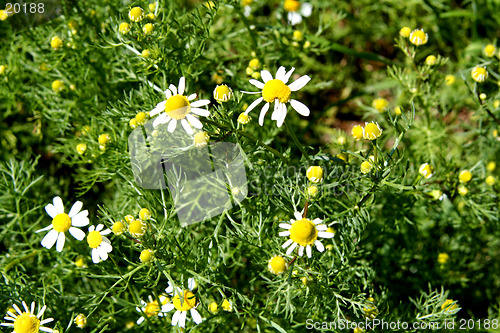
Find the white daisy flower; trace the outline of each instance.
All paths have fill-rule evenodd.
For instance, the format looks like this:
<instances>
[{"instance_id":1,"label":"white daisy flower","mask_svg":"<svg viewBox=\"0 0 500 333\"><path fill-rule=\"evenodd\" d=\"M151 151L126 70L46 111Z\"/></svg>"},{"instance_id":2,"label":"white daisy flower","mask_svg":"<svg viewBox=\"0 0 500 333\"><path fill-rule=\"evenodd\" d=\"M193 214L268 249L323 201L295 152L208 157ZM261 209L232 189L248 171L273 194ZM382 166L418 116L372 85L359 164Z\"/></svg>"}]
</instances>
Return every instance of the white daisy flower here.
<instances>
[{"instance_id":1,"label":"white daisy flower","mask_svg":"<svg viewBox=\"0 0 500 333\"><path fill-rule=\"evenodd\" d=\"M181 77L177 88L172 83L166 91L164 92L167 99L159 103L156 106L150 113L151 117L160 114L153 122L153 126L156 127L161 124L168 124L167 130L171 133L176 129L178 121L180 121L185 131L189 134L195 134L191 126L200 129L203 127L202 123L199 121L198 116L208 117L210 113L208 110L200 108L209 104L210 100L204 100L192 101L197 97L196 93L186 96L184 95L185 89L185 77Z\"/></svg>"},{"instance_id":2,"label":"white daisy flower","mask_svg":"<svg viewBox=\"0 0 500 333\"><path fill-rule=\"evenodd\" d=\"M87 235L87 241L90 248L92 248L91 254L93 262L97 264L101 261L105 261L108 257L108 253L112 252L112 246L110 240L104 236L111 233L111 229L102 230L104 226L103 224L98 224L97 227L91 226L89 228L89 232Z\"/></svg>"},{"instance_id":3,"label":"white daisy flower","mask_svg":"<svg viewBox=\"0 0 500 333\"><path fill-rule=\"evenodd\" d=\"M23 300L22 303L25 311L21 311L21 309L15 304L13 304L13 307L17 313L17 314L10 311L7 312L8 316L4 317L4 319L11 322L0 323L1 327L2 326L10 327L14 329L13 333L30 333L42 331L45 332L53 332L53 329L44 326L40 326L48 323L53 321L53 318L49 318L42 320L40 320L46 308L45 304L40 310L40 306L38 312L35 316L35 302L32 302L29 309L27 305Z\"/></svg>"},{"instance_id":4,"label":"white daisy flower","mask_svg":"<svg viewBox=\"0 0 500 333\"><path fill-rule=\"evenodd\" d=\"M271 103L275 102L273 115L270 118L277 121L277 126L281 127L287 114L287 107L286 103L290 102L291 106L300 114L307 117L310 113L309 108L305 105L297 100L291 99L291 92L301 90L311 79L308 75L301 76L301 77L289 85L286 85L295 68L292 67L287 73L285 67L281 66L276 73L276 78L274 79L269 71L265 70L261 71L261 76L264 81L264 83L254 79L250 79L249 82L256 87L262 90L262 97L260 97L252 103L250 105L245 111L246 115L260 103L264 100L267 103L262 107L259 119L259 124L263 126L264 117L269 109Z\"/></svg>"},{"instance_id":5,"label":"white daisy flower","mask_svg":"<svg viewBox=\"0 0 500 333\"><path fill-rule=\"evenodd\" d=\"M181 327L185 329L185 324L188 310L190 311L192 319L196 324L200 324L202 321L202 317L196 309L197 305L197 301L195 296L192 290L195 288L196 284L195 280L192 278L188 278L188 286L189 290L183 290L179 288L174 288L169 282L169 285L165 291L173 296L172 303L167 304L166 311L169 312L175 308L177 310L174 314L172 318L172 325Z\"/></svg>"},{"instance_id":6,"label":"white daisy flower","mask_svg":"<svg viewBox=\"0 0 500 333\"><path fill-rule=\"evenodd\" d=\"M288 22L292 25L298 24L302 22L302 17L307 17L311 16L313 6L309 3L302 3L297 0L285 0L284 7L287 12L288 12L287 16Z\"/></svg>"},{"instance_id":7,"label":"white daisy flower","mask_svg":"<svg viewBox=\"0 0 500 333\"><path fill-rule=\"evenodd\" d=\"M138 325L145 321L146 317L159 316L159 317L163 316L165 312L169 312L166 309L166 305L170 300L167 296L163 295L160 296L159 299L161 303L161 308L159 305L157 300L153 300L153 298L150 294L148 297L148 302L141 300L142 307L136 307L136 310L142 314L144 314L136 322Z\"/></svg>"},{"instance_id":8,"label":"white daisy flower","mask_svg":"<svg viewBox=\"0 0 500 333\"><path fill-rule=\"evenodd\" d=\"M64 247L65 239L65 232L68 231L75 238L80 241L85 238L85 232L75 227L81 227L89 225L88 210L80 211L83 205L81 201L76 201L70 210L69 214L64 213L64 206L62 200L58 195L53 200L53 204L48 204L45 209L49 216L52 217L52 224L45 228L36 231L36 233L50 230L42 240L41 245L49 250L57 241L56 250L60 253Z\"/></svg>"},{"instance_id":9,"label":"white daisy flower","mask_svg":"<svg viewBox=\"0 0 500 333\"><path fill-rule=\"evenodd\" d=\"M331 238L335 235L331 232L327 232L327 226L323 224L321 219L317 218L312 221L306 218L303 218L301 212L295 212L294 216L297 220L291 219L289 223L280 223L279 226L287 231L279 232L279 236L290 237L282 246L282 248L287 248L286 254L288 255L293 252L296 247L299 246L298 255L302 257L305 249L308 257L312 258L312 244L314 244L319 252L324 252L324 245L318 240L318 237L325 238Z\"/></svg>"}]
</instances>

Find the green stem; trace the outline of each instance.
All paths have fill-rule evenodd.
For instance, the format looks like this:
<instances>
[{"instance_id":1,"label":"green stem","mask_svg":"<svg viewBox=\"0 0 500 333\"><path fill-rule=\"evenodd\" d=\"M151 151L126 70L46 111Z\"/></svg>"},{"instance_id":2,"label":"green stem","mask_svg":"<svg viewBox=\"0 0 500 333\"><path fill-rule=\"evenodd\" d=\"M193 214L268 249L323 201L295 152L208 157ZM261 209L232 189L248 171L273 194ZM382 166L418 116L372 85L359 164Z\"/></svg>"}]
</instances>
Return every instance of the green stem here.
<instances>
[{"instance_id":1,"label":"green stem","mask_svg":"<svg viewBox=\"0 0 500 333\"><path fill-rule=\"evenodd\" d=\"M6 273L15 265L16 265L22 261L23 261L30 258L35 256L38 254L37 250L34 250L34 251L22 257L16 259L12 261L4 267L4 272Z\"/></svg>"},{"instance_id":2,"label":"green stem","mask_svg":"<svg viewBox=\"0 0 500 333\"><path fill-rule=\"evenodd\" d=\"M295 144L299 149L301 152L303 156L305 156L309 164L311 163L310 157L309 156L305 150L305 149L299 141L297 137L294 132L293 132L289 126L287 121L285 119L285 125L287 130L291 136Z\"/></svg>"}]
</instances>

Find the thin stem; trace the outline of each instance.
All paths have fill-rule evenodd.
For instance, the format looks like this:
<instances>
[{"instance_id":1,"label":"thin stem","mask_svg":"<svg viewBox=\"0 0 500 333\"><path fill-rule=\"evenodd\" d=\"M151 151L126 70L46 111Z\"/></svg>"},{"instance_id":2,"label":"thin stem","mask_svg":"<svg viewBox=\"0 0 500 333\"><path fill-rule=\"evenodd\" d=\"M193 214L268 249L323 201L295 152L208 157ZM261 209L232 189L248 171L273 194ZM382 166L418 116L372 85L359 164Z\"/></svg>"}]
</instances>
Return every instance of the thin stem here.
<instances>
[{"instance_id":1,"label":"thin stem","mask_svg":"<svg viewBox=\"0 0 500 333\"><path fill-rule=\"evenodd\" d=\"M298 147L301 152L303 156L305 156L309 164L311 163L310 157L309 156L305 150L305 149L299 141L297 137L294 132L295 131L292 131L288 124L288 123L285 119L285 124L286 128L293 140L296 146Z\"/></svg>"}]
</instances>

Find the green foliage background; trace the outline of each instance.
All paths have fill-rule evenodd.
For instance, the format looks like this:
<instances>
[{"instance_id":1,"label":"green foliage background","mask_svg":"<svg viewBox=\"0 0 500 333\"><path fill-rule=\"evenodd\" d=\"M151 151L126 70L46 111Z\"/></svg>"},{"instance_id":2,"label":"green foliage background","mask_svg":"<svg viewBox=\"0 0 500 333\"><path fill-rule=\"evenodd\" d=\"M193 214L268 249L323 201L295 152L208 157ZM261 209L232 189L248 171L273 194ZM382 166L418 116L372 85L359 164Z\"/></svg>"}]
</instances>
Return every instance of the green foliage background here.
<instances>
[{"instance_id":1,"label":"green foliage background","mask_svg":"<svg viewBox=\"0 0 500 333\"><path fill-rule=\"evenodd\" d=\"M79 312L88 316L87 332L170 331L171 315L151 317L139 326L125 327L142 315L135 308L150 295L161 296L169 280L185 286L189 277L195 277L202 324L187 323L186 332L304 332L307 318L315 321L362 320L375 305L377 317L386 321L437 322L453 319L500 319L500 242L498 186L485 184L486 176L498 177L498 170L486 170L489 161L499 161L499 55L485 57L483 47L498 40L500 3L492 0L462 1L311 1L314 13L294 28L287 23L282 1L253 1L249 18L239 1L158 1L156 19L133 23L127 36L117 31L120 22L129 22L128 12L133 6L149 7L146 1L101 1L61 2L62 16L32 29L15 31L8 21L0 21L0 63L7 66L0 78L0 263L0 309L6 312L13 302L34 301L48 306L45 317L56 318L49 326L68 333L77 330L73 320ZM226 104L210 103L211 117L201 120L212 141L238 142L246 153L250 195L242 204L215 218L181 228L168 190L144 190L134 183L128 155L129 121L139 112L150 112L163 97L150 84L165 89L185 75L189 91L208 99L219 80L233 88L235 97ZM40 247L43 235L34 233L51 222L43 207L60 195L66 207L81 199L93 225L103 223L108 227L145 207L153 213L148 232L137 242L127 236L110 236L114 248L109 260L93 265L86 241L68 240L62 253ZM259 109L252 111L253 120L246 126L237 123L238 116L256 97L242 91L255 91L245 70L253 57L274 75L279 66L296 67L295 75L310 75L312 81L293 96L312 109L307 119L289 110L285 126L278 129L268 115L262 128L257 123ZM314 249L313 258L284 256L278 224L305 208L309 218L319 217L336 231L333 240L322 240L331 247L321 254ZM350 134L353 124L376 120L385 131L376 142L355 141ZM326 173L317 198L308 198L305 171L309 165L321 165ZM428 43L417 48L398 35L401 27L422 28L430 35ZM266 269L269 258L281 254L293 265L283 275L273 275ZM474 174L466 196L458 194L458 172L467 168ZM470 71L476 65L488 66L489 78L479 85L470 78ZM234 311L212 314L207 307L212 301L220 305L225 298L233 301ZM376 167L368 174L361 173L359 165L371 155L376 155ZM421 163L431 163L436 174L427 181L418 175ZM377 96L389 100L387 111L380 113L371 106ZM141 250L154 249L155 261L145 264L138 260ZM447 298L457 301L460 310L444 311L441 306ZM65 41L61 50L53 50L49 43L56 34ZM99 148L98 137L105 132L112 138L104 151ZM65 90L56 93L50 86L54 80L64 81ZM148 22L155 24L152 34L145 36L141 27ZM426 56L439 55L435 66L424 65ZM450 259L444 265L437 262L438 253L447 253ZM74 262L81 255L88 260L85 268L77 267ZM133 52L147 49L152 53L148 59ZM446 74L457 78L451 86L444 83ZM77 154L77 144L87 144L84 155ZM304 37L300 41L293 38L293 30L300 30ZM433 190L447 195L442 201L433 196ZM401 116L394 113L397 105L403 109Z\"/></svg>"}]
</instances>

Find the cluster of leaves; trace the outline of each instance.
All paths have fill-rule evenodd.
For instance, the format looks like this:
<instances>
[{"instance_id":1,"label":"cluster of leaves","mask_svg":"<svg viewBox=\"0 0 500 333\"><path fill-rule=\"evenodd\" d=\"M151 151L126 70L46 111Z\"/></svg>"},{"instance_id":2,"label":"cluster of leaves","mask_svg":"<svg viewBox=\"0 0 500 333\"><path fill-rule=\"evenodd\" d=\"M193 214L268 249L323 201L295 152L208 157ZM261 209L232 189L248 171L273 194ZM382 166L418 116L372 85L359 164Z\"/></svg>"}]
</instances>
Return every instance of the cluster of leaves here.
<instances>
[{"instance_id":1,"label":"cluster of leaves","mask_svg":"<svg viewBox=\"0 0 500 333\"><path fill-rule=\"evenodd\" d=\"M46 315L55 318L54 327L62 332L74 330L77 313L85 313L89 332L153 331L170 326L172 315L147 317L141 325L133 325L142 314L135 309L150 295L161 296L169 281L185 287L190 276L197 281L198 312L206 319L199 325L189 322L186 330L204 332L305 331L308 318L316 322L361 321L375 316L386 321L441 322L459 317L499 319L500 243L498 185L485 183L486 176L498 177L498 169L487 168L488 162L499 160L499 58L483 56L483 46L493 42L499 7L494 1L473 1L462 4L434 1L312 1L314 14L295 27L288 25L282 1L253 1L247 17L241 1L159 1L150 9L148 1L90 1L83 3L61 1L61 17L32 29L15 32L7 21L0 21L0 61L7 69L0 76L0 142L0 264L0 309L6 310L15 302L34 300L48 306ZM220 81L233 88L234 98L222 105L212 101L210 117L201 120L211 142L222 141L240 144L246 158L249 197L220 215L182 228L169 189L151 190L137 186L130 161L128 138L133 129L128 124L140 112L148 112L164 99L162 91L185 75L188 91L207 99ZM138 238L128 233L110 236L113 247L109 260L93 265L86 242L68 241L62 253L40 247L42 235L34 233L50 221L43 208L58 194L68 206L74 199L83 201L93 226L102 223L108 227L145 207L153 213L146 234ZM293 96L311 108L308 119L290 112L282 129L267 117L263 127L257 125L257 108L249 125L237 123L238 116L254 98L239 91L256 91L248 80L262 68L274 72L281 65L314 79ZM304 210L310 219L318 217L336 232L333 240L323 240L326 250L309 258L285 254L278 224L293 218L293 212ZM384 133L375 141L353 139L350 128L365 121L377 121ZM402 26L425 29L429 34L429 43L416 47L398 33ZM317 196L311 197L306 171L310 165L322 166L325 175ZM281 254L289 264L284 274L276 275L267 270L269 258ZM465 168L474 174L466 195L460 194L458 173ZM469 73L476 65L486 66L490 75L485 83L475 83ZM155 15L131 23L127 12L136 5ZM210 311L209 304L227 299L232 301L233 311ZM433 165L435 175L427 180L418 173L422 163ZM377 96L387 98L388 106L380 112L370 105ZM138 259L142 249L154 250L154 260L145 264ZM373 170L363 174L360 163L373 160ZM63 39L62 48L50 47L54 35ZM251 59L259 59L259 70L247 71ZM442 306L447 298L458 301L453 309ZM424 60L431 54L438 56L435 64L429 66ZM130 32L120 33L120 23L130 23ZM62 91L51 88L55 79L63 82ZM438 263L439 253L448 253L449 259ZM153 30L145 35L143 26L152 22ZM445 75L453 75L454 83L445 84ZM87 258L86 266L74 265L82 257ZM104 145L99 138L105 133L110 139ZM86 145L83 154L76 150L80 144Z\"/></svg>"}]
</instances>

